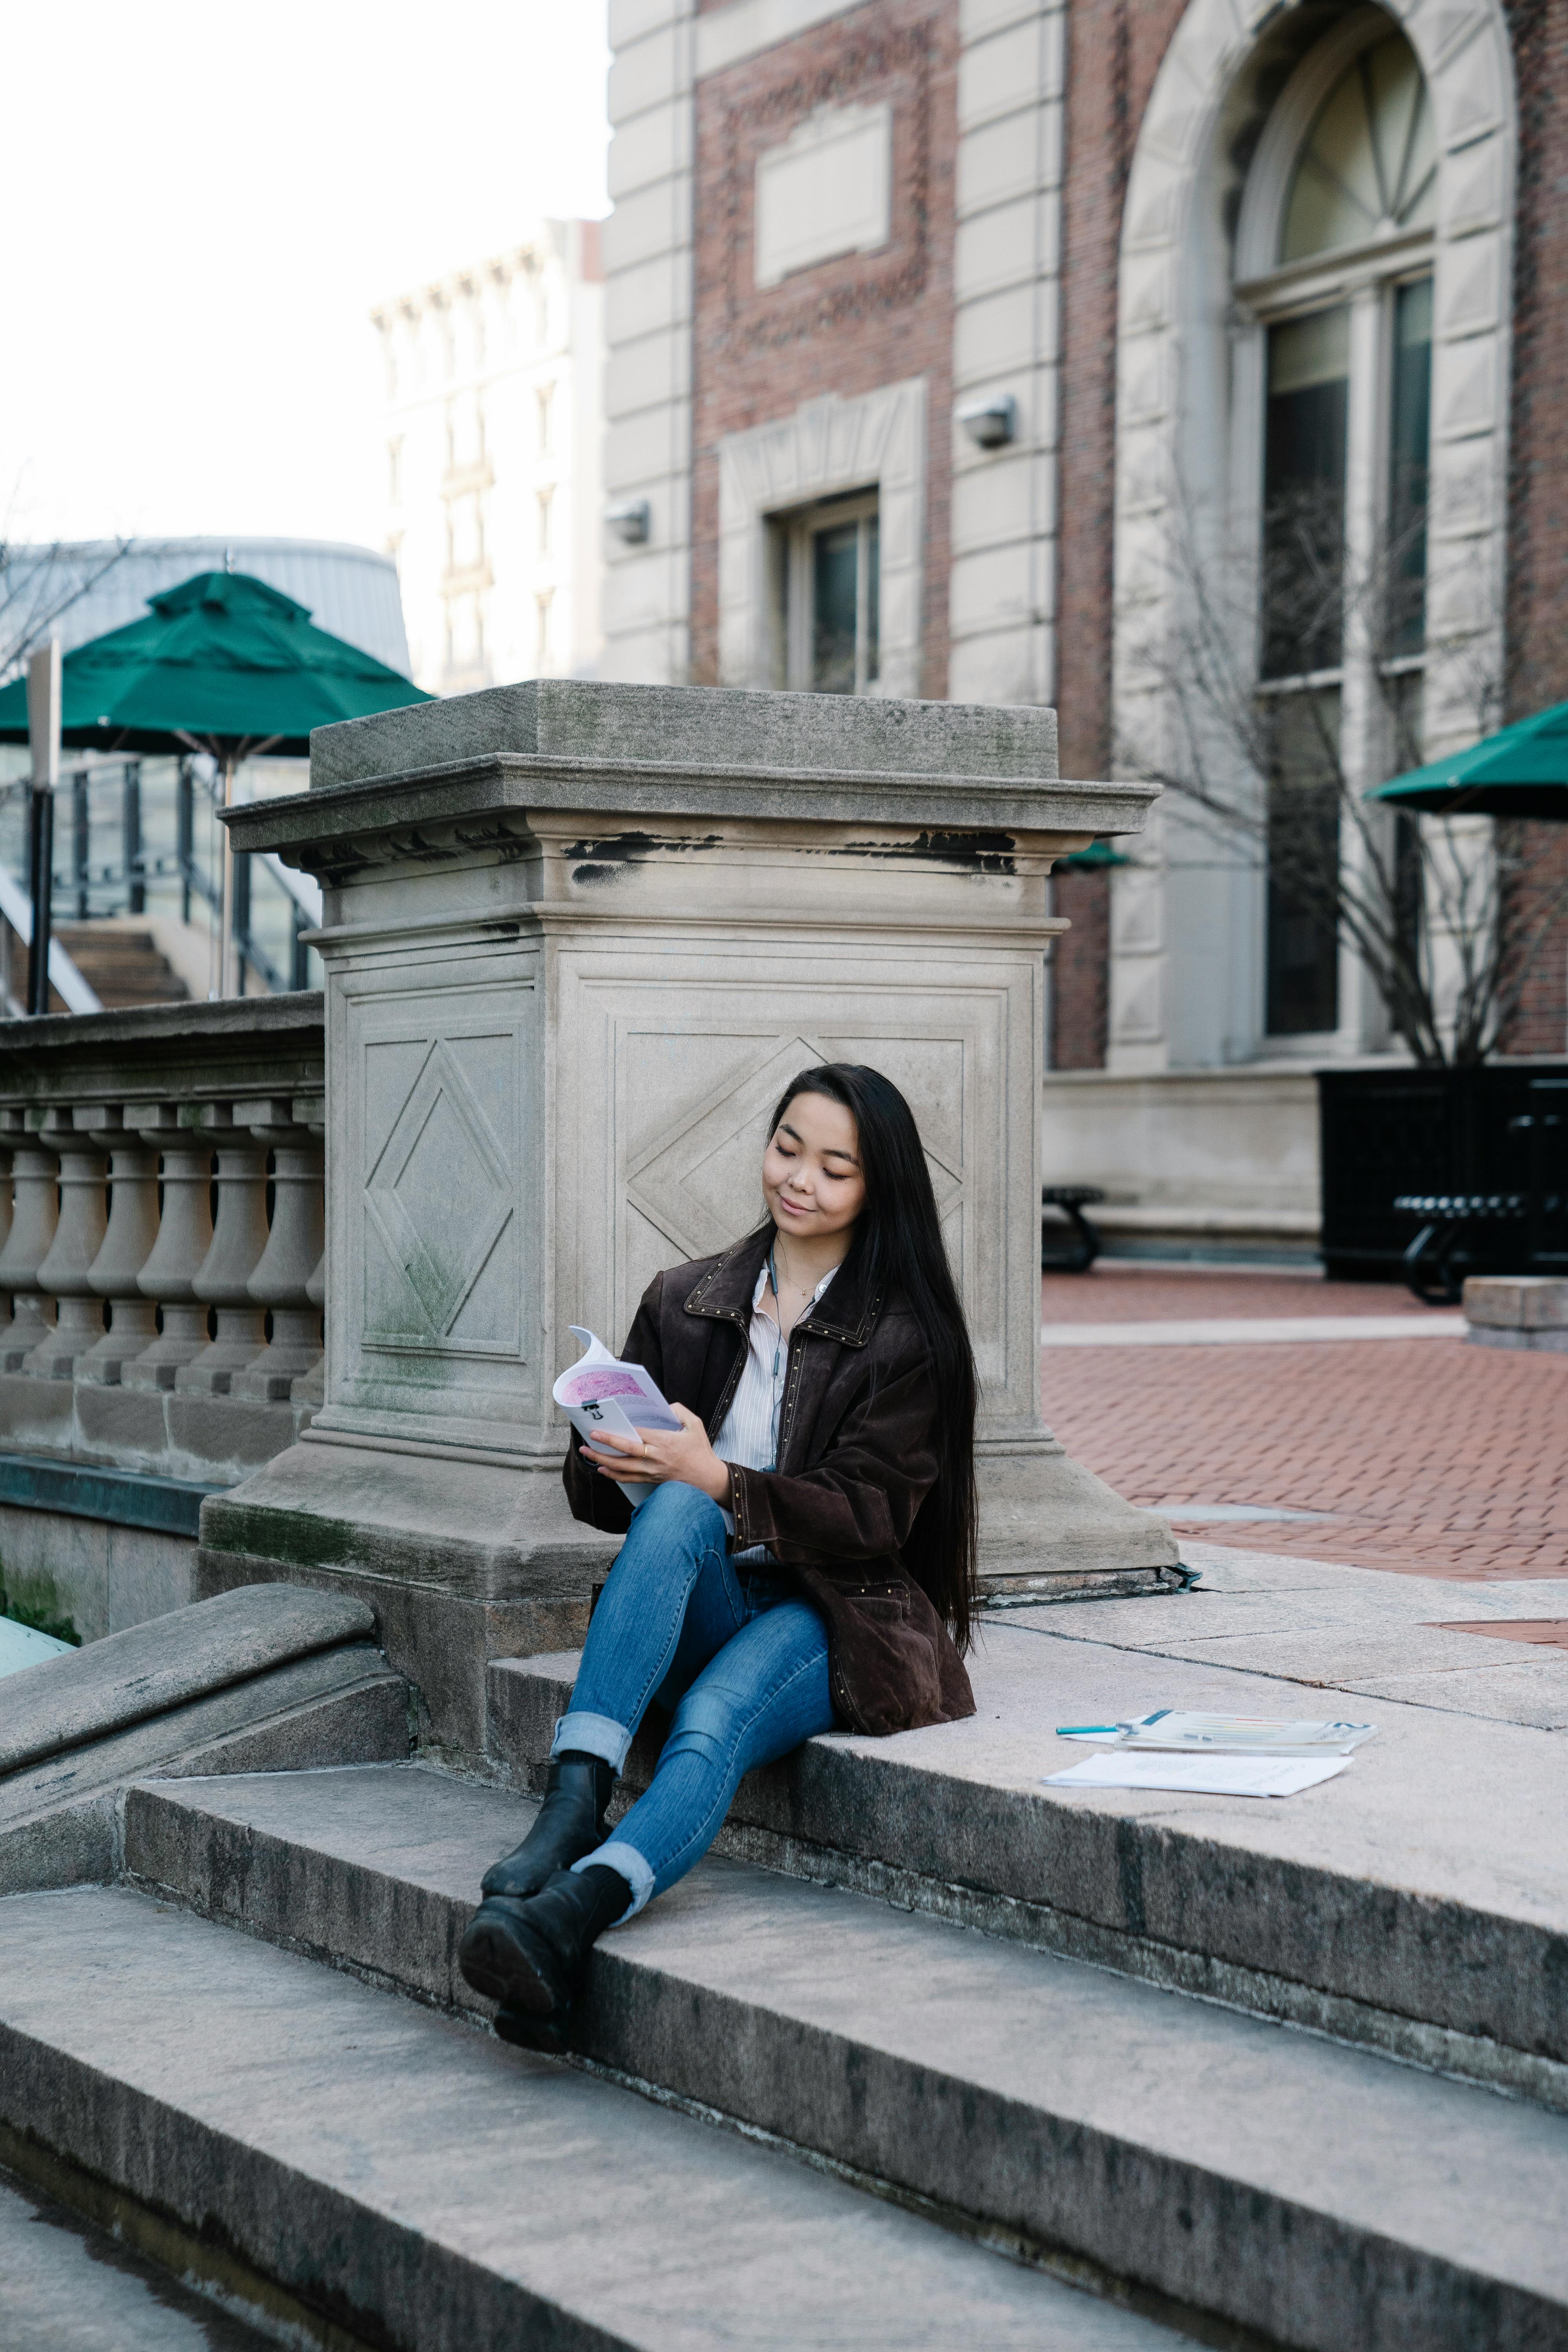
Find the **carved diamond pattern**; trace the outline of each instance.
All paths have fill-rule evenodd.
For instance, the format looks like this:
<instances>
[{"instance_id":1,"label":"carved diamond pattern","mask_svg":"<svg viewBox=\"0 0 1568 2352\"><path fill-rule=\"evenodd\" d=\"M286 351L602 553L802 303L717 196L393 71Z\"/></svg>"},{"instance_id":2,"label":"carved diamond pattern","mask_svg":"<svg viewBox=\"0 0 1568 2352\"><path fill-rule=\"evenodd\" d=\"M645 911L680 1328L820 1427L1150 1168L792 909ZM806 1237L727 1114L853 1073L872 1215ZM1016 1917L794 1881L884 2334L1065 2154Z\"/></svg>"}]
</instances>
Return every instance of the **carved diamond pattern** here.
<instances>
[{"instance_id":1,"label":"carved diamond pattern","mask_svg":"<svg viewBox=\"0 0 1568 2352\"><path fill-rule=\"evenodd\" d=\"M635 1158L625 1175L626 1199L689 1259L724 1249L759 1221L763 1212L759 1171L767 1119L783 1088L800 1068L837 1058L821 1042L796 1033L779 1039L763 1062L738 1087L726 1086L694 1106L673 1129L666 1129ZM940 1215L944 1217L963 1192L963 1174L928 1146L927 1154Z\"/></svg>"},{"instance_id":2,"label":"carved diamond pattern","mask_svg":"<svg viewBox=\"0 0 1568 2352\"><path fill-rule=\"evenodd\" d=\"M446 1040L437 1040L431 1048L371 1171L364 1195L366 1213L405 1282L429 1337L447 1339L515 1209L505 1157L493 1128Z\"/></svg>"}]
</instances>

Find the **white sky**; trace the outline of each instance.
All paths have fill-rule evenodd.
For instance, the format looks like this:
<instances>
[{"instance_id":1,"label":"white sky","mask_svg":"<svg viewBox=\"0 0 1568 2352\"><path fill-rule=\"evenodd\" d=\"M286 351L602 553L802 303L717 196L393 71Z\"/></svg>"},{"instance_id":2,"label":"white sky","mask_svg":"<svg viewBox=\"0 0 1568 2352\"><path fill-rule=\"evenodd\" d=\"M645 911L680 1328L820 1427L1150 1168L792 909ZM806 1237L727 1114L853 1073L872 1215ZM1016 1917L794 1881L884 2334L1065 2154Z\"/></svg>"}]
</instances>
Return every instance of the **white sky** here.
<instances>
[{"instance_id":1,"label":"white sky","mask_svg":"<svg viewBox=\"0 0 1568 2352\"><path fill-rule=\"evenodd\" d=\"M538 217L605 214L605 0L273 0L244 8L202 0L74 0L16 12L6 27L6 173L14 205L7 258L7 360L0 398L0 532L15 539L247 532L382 542L384 475L378 341L366 315L375 301L520 242Z\"/></svg>"}]
</instances>

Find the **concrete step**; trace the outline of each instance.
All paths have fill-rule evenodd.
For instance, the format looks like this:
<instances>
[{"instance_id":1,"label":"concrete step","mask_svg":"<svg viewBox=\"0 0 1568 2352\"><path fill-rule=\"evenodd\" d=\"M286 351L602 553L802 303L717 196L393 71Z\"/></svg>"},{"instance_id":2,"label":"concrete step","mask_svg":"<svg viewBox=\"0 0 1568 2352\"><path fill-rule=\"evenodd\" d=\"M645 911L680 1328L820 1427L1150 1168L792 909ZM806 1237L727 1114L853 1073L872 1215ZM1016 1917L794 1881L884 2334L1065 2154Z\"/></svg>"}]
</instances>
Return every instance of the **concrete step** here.
<instances>
[{"instance_id":1,"label":"concrete step","mask_svg":"<svg viewBox=\"0 0 1568 2352\"><path fill-rule=\"evenodd\" d=\"M970 1666L979 1710L969 1721L879 1740L831 1733L742 1783L718 1850L882 1898L1524 2095L1568 2113L1568 1847L1541 1835L1542 1822L1568 1817L1568 1746L1558 1734L1384 1698L1329 1701L1295 1683L1170 1654L1151 1656L1092 1637L1095 1625L1122 1620L1142 1639L1196 1622L1184 1600L1103 1603L988 1622ZM1287 1801L1075 1790L1043 1784L1086 1751L1055 1738L1058 1725L1110 1722L1160 1705L1284 1717L1348 1714L1379 1727L1345 1775ZM488 1675L489 1749L517 1786L540 1786L554 1723L569 1697L578 1654L492 1661ZM647 1784L659 1735L646 1729L627 1761L627 1790Z\"/></svg>"},{"instance_id":2,"label":"concrete step","mask_svg":"<svg viewBox=\"0 0 1568 2352\"><path fill-rule=\"evenodd\" d=\"M107 1010L186 1001L191 992L160 949L153 934L89 922L55 924L55 933Z\"/></svg>"},{"instance_id":3,"label":"concrete step","mask_svg":"<svg viewBox=\"0 0 1568 2352\"><path fill-rule=\"evenodd\" d=\"M80 2200L109 2197L160 2231L164 2261L292 2342L392 2352L505 2352L525 2344L560 2352L712 2352L784 2345L870 2352L942 2352L968 2344L1026 2352L1162 2352L1178 2340L1161 2325L990 2252L833 2178L576 2069L509 2049L466 2024L121 1887L0 1900L0 2147L17 2171L42 2164Z\"/></svg>"},{"instance_id":4,"label":"concrete step","mask_svg":"<svg viewBox=\"0 0 1568 2352\"><path fill-rule=\"evenodd\" d=\"M1568 2197L1568 2121L1536 2107L1080 1964L742 1864L711 1858L668 1897L598 1947L574 2033L584 2057L913 2198L979 2231L1063 2254L1173 2313L1310 2352L1568 2345L1568 2251L1556 2219ZM340 1961L433 2002L483 2012L458 1976L454 1956L485 1865L525 1831L531 1801L413 1766L136 1788L127 1799L126 1865L143 1884L200 1912Z\"/></svg>"}]
</instances>

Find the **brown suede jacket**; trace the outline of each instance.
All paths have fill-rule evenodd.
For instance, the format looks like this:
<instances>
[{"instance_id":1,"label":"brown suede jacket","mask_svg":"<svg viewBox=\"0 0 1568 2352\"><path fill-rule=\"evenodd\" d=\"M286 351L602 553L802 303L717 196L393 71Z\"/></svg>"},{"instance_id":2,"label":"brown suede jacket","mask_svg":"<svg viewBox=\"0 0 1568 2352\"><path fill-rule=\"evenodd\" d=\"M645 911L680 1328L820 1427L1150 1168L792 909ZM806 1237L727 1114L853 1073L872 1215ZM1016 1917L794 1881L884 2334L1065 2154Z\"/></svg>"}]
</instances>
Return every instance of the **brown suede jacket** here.
<instances>
[{"instance_id":1,"label":"brown suede jacket","mask_svg":"<svg viewBox=\"0 0 1568 2352\"><path fill-rule=\"evenodd\" d=\"M968 1678L952 1641L918 1579L921 1510L937 1475L931 1434L940 1405L930 1360L915 1323L898 1299L868 1298L853 1269L844 1270L790 1338L776 1471L731 1466L736 1549L763 1544L828 1624L832 1698L840 1722L859 1732L881 1734L964 1717L976 1711ZM728 1411L743 1367L753 1293L769 1236L745 1240L725 1255L674 1267L658 1276L647 1290L622 1354L650 1370L668 1399L699 1412L712 1441ZM625 1532L633 1514L623 1491L584 1462L574 1433L563 1474L574 1516L609 1532Z\"/></svg>"}]
</instances>

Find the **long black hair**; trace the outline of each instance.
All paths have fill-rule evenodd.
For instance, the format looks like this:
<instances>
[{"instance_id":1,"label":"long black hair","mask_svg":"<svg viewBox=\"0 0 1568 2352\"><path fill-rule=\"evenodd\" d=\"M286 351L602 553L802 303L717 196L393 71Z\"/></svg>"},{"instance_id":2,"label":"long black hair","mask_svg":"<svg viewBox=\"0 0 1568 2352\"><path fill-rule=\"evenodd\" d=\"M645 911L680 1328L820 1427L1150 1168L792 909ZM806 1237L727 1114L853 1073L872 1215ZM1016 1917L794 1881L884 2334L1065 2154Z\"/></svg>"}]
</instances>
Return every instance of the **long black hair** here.
<instances>
[{"instance_id":1,"label":"long black hair","mask_svg":"<svg viewBox=\"0 0 1568 2352\"><path fill-rule=\"evenodd\" d=\"M769 1133L775 1133L791 1102L803 1094L821 1095L848 1109L856 1123L866 1197L844 1265L858 1271L868 1299L899 1297L918 1326L931 1356L939 1406L934 1436L938 1475L921 1508L906 1550L907 1563L963 1648L969 1646L974 1602L978 1513L973 1463L977 1381L968 1328L942 1236L932 1186L914 1117L904 1097L886 1076L870 1066L836 1063L805 1069L790 1083L775 1108Z\"/></svg>"}]
</instances>

